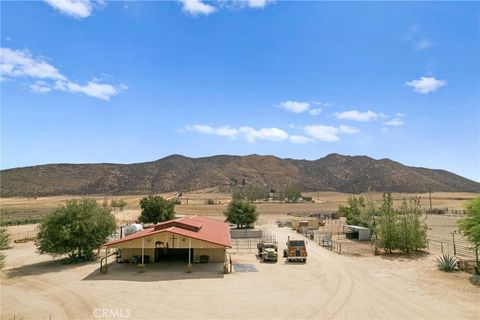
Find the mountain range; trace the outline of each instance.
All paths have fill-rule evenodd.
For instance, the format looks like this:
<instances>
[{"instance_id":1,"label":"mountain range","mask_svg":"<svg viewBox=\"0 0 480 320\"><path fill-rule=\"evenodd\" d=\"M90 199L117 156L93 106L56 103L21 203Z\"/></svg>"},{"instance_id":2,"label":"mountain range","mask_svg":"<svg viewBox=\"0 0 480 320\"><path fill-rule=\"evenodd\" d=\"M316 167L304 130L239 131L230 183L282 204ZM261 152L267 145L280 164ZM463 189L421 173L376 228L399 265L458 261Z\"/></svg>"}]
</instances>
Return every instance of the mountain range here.
<instances>
[{"instance_id":1,"label":"mountain range","mask_svg":"<svg viewBox=\"0 0 480 320\"><path fill-rule=\"evenodd\" d=\"M211 191L228 192L243 183L261 184L279 190L290 184L296 184L304 191L334 191L350 193L375 192L425 192L430 191L467 192L480 192L480 183L468 179L444 170L405 166L389 159L376 160L366 156L349 156L337 154L330 154L325 157L315 160L284 159L269 155L265 156L257 155L240 156L222 155L198 158L191 158L179 155L173 155L151 162L128 164L51 164L1 170L1 197L22 196L80 195L94 195L147 194L176 191L190 191L207 189Z\"/></svg>"}]
</instances>

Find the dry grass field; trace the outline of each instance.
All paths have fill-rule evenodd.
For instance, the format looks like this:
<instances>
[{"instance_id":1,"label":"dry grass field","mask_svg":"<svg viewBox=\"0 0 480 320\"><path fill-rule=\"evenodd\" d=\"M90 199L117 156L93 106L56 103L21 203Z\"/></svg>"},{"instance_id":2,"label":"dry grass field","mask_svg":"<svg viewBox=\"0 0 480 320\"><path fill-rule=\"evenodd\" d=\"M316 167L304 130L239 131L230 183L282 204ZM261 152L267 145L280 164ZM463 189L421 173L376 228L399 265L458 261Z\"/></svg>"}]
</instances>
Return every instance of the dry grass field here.
<instances>
[{"instance_id":1,"label":"dry grass field","mask_svg":"<svg viewBox=\"0 0 480 320\"><path fill-rule=\"evenodd\" d=\"M84 198L81 196L53 196L49 197L30 198L18 197L4 198L0 199L0 208L3 220L11 220L29 217L40 217L47 214L67 199ZM298 203L290 204L270 202L262 203L257 204L258 211L263 214L285 214L290 212L299 213L305 213L336 210L339 204L345 204L350 194L332 192L308 192L304 195L312 197L315 202L311 203ZM193 192L191 193L184 193L181 198L182 204L176 207L176 213L183 214L214 215L221 214L230 200L230 194L209 193L201 192ZM479 195L478 193L455 193L439 192L437 193L432 193L432 207L453 209L458 210L462 209L465 200L471 199ZM126 200L128 204L125 209L128 210L139 210L139 201L144 195L106 196L93 195L95 196L88 196L94 198L99 201L117 199L121 198ZM417 196L421 197L421 203L423 208L429 208L429 194L417 194L393 193L395 205L399 205L403 199L413 196ZM380 199L382 195L379 193L370 193L361 195L365 197L376 200ZM212 205L205 204L207 199L213 199L216 204ZM161 194L165 197L174 197L176 193Z\"/></svg>"}]
</instances>

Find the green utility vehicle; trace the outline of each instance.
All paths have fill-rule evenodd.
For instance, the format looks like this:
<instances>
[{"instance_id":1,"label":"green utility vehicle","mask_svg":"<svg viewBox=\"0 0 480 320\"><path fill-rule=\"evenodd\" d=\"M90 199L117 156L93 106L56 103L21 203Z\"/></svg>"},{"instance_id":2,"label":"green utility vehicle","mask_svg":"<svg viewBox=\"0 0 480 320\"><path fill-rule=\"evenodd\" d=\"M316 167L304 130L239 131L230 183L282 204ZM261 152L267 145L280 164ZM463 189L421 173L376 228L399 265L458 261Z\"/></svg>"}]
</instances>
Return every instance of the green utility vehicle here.
<instances>
[{"instance_id":1,"label":"green utility vehicle","mask_svg":"<svg viewBox=\"0 0 480 320\"><path fill-rule=\"evenodd\" d=\"M278 258L278 248L276 244L277 243L269 242L261 242L257 244L257 245L259 257L261 258L263 262L270 261L277 262Z\"/></svg>"}]
</instances>

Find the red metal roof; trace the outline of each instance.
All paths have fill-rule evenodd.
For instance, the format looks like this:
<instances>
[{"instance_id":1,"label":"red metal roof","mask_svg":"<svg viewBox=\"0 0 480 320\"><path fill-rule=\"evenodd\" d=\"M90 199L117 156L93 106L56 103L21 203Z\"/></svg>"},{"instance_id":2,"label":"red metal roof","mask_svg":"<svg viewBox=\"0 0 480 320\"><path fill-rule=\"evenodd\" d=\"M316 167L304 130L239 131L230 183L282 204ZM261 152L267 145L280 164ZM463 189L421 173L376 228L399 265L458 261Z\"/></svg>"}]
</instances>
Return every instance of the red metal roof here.
<instances>
[{"instance_id":1,"label":"red metal roof","mask_svg":"<svg viewBox=\"0 0 480 320\"><path fill-rule=\"evenodd\" d=\"M222 222L199 216L187 216L182 218L166 221L155 225L120 239L112 241L105 245L109 247L113 247L117 244L132 240L139 239L164 232L168 232L183 236L192 238L231 248L231 242L230 229L228 224Z\"/></svg>"}]
</instances>

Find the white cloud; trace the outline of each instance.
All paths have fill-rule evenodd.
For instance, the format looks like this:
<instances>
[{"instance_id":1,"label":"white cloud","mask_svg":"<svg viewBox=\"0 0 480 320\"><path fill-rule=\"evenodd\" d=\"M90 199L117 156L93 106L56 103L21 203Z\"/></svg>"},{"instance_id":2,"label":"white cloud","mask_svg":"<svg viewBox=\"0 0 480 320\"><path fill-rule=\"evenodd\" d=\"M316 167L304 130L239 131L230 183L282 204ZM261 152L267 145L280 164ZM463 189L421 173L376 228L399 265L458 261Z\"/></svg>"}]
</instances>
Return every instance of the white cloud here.
<instances>
[{"instance_id":1,"label":"white cloud","mask_svg":"<svg viewBox=\"0 0 480 320\"><path fill-rule=\"evenodd\" d=\"M309 112L309 114L314 116L319 115L322 111L322 109L318 108L314 108L316 109L311 109Z\"/></svg>"},{"instance_id":2,"label":"white cloud","mask_svg":"<svg viewBox=\"0 0 480 320\"><path fill-rule=\"evenodd\" d=\"M354 134L359 132L360 131L356 128L351 127L346 125L340 125L339 128L340 133L350 134Z\"/></svg>"},{"instance_id":3,"label":"white cloud","mask_svg":"<svg viewBox=\"0 0 480 320\"><path fill-rule=\"evenodd\" d=\"M59 11L64 14L77 18L85 18L90 16L93 10L93 6L91 0L43 0L55 9Z\"/></svg>"},{"instance_id":4,"label":"white cloud","mask_svg":"<svg viewBox=\"0 0 480 320\"><path fill-rule=\"evenodd\" d=\"M404 124L403 120L402 120L398 118L394 118L394 119L384 122L383 124L387 126L403 126Z\"/></svg>"},{"instance_id":5,"label":"white cloud","mask_svg":"<svg viewBox=\"0 0 480 320\"><path fill-rule=\"evenodd\" d=\"M310 102L312 103L312 104L325 107L329 107L333 105L332 103L328 102L316 101L314 100Z\"/></svg>"},{"instance_id":6,"label":"white cloud","mask_svg":"<svg viewBox=\"0 0 480 320\"><path fill-rule=\"evenodd\" d=\"M233 128L229 126L224 126L216 128L206 125L198 125L188 126L185 128L190 131L193 131L204 134L211 134L234 139L241 136L248 142L252 143L259 139L260 140L264 140L280 142L285 140L289 137L288 133L283 130L276 128L263 128L259 130L246 126L238 128Z\"/></svg>"},{"instance_id":7,"label":"white cloud","mask_svg":"<svg viewBox=\"0 0 480 320\"><path fill-rule=\"evenodd\" d=\"M36 81L36 82L30 85L29 87L33 92L40 93L46 93L51 91L53 89L44 81Z\"/></svg>"},{"instance_id":8,"label":"white cloud","mask_svg":"<svg viewBox=\"0 0 480 320\"><path fill-rule=\"evenodd\" d=\"M341 112L339 113L335 113L335 115L338 119L353 120L353 121L366 122L377 120L379 116L378 114L369 110L366 112L361 112L356 110L353 110L349 111Z\"/></svg>"},{"instance_id":9,"label":"white cloud","mask_svg":"<svg viewBox=\"0 0 480 320\"><path fill-rule=\"evenodd\" d=\"M417 80L413 80L405 83L405 85L409 86L414 88L414 91L423 94L427 94L431 92L435 92L436 91L447 84L447 80L439 80L434 77L421 77L421 78Z\"/></svg>"},{"instance_id":10,"label":"white cloud","mask_svg":"<svg viewBox=\"0 0 480 320\"><path fill-rule=\"evenodd\" d=\"M287 100L289 101L284 101L280 103L280 106L284 109L290 112L297 113L302 113L309 110L311 106L310 103L306 102L293 101Z\"/></svg>"},{"instance_id":11,"label":"white cloud","mask_svg":"<svg viewBox=\"0 0 480 320\"><path fill-rule=\"evenodd\" d=\"M278 141L276 142L283 141L288 139L288 133L283 130L276 128L265 128L258 130L256 130L250 127L242 127L238 130L246 137L247 142L254 142L258 139L273 141Z\"/></svg>"},{"instance_id":12,"label":"white cloud","mask_svg":"<svg viewBox=\"0 0 480 320\"><path fill-rule=\"evenodd\" d=\"M205 3L200 0L179 0L182 5L182 10L194 16L202 14L204 15L208 15L217 11L217 10L218 9L211 5Z\"/></svg>"},{"instance_id":13,"label":"white cloud","mask_svg":"<svg viewBox=\"0 0 480 320\"><path fill-rule=\"evenodd\" d=\"M28 86L33 92L40 93L46 93L55 90L64 91L74 93L82 93L89 96L108 101L110 97L117 94L128 87L122 83L118 88L110 84L101 83L97 80L90 81L85 85L81 85L75 82L71 81L56 68L40 57L33 57L29 51L25 50L14 50L7 48L0 48L0 71L2 79L9 78L22 78L31 81L36 80ZM40 82L38 79L42 79Z\"/></svg>"},{"instance_id":14,"label":"white cloud","mask_svg":"<svg viewBox=\"0 0 480 320\"><path fill-rule=\"evenodd\" d=\"M188 126L185 128L188 130L195 131L200 133L209 134L213 134L215 133L215 129L210 126L206 125L200 125L196 124L198 125Z\"/></svg>"},{"instance_id":15,"label":"white cloud","mask_svg":"<svg viewBox=\"0 0 480 320\"><path fill-rule=\"evenodd\" d=\"M66 80L66 77L64 76L53 66L44 61L44 59L38 57L36 58L32 57L29 51L25 50L14 50L7 48L0 48L0 71L3 77L27 77L58 80Z\"/></svg>"},{"instance_id":16,"label":"white cloud","mask_svg":"<svg viewBox=\"0 0 480 320\"><path fill-rule=\"evenodd\" d=\"M396 113L397 114L394 116L398 117L404 117L407 115L403 113Z\"/></svg>"},{"instance_id":17,"label":"white cloud","mask_svg":"<svg viewBox=\"0 0 480 320\"><path fill-rule=\"evenodd\" d=\"M417 51L421 51L430 48L432 45L433 47L433 42L429 39L427 38L423 38L415 43L415 48Z\"/></svg>"},{"instance_id":18,"label":"white cloud","mask_svg":"<svg viewBox=\"0 0 480 320\"><path fill-rule=\"evenodd\" d=\"M318 125L310 125L312 126L307 126L304 128L305 132L305 134L320 141L330 142L334 142L339 140L340 139L338 135L341 132L338 128L330 126Z\"/></svg>"},{"instance_id":19,"label":"white cloud","mask_svg":"<svg viewBox=\"0 0 480 320\"><path fill-rule=\"evenodd\" d=\"M269 4L275 2L272 0L248 0L248 6L251 8L263 8Z\"/></svg>"},{"instance_id":20,"label":"white cloud","mask_svg":"<svg viewBox=\"0 0 480 320\"><path fill-rule=\"evenodd\" d=\"M313 139L305 136L299 135L291 135L289 139L290 142L296 144L305 144L314 141Z\"/></svg>"},{"instance_id":21,"label":"white cloud","mask_svg":"<svg viewBox=\"0 0 480 320\"><path fill-rule=\"evenodd\" d=\"M109 101L112 96L118 94L120 90L109 84L104 84L93 81L89 81L86 85L80 85L76 83L69 81L56 81L54 88L61 91L65 91L73 93L83 93L89 96L97 98L102 100Z\"/></svg>"}]
</instances>

